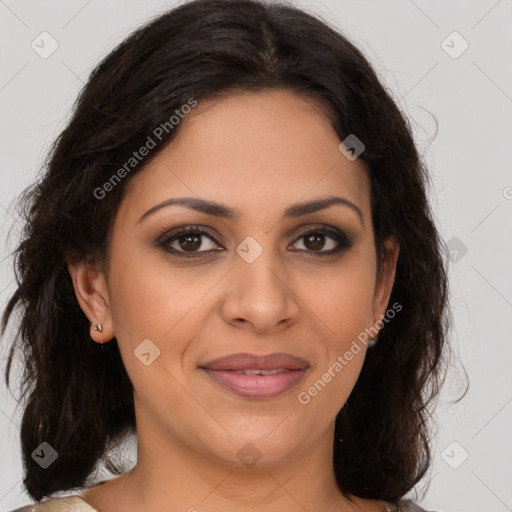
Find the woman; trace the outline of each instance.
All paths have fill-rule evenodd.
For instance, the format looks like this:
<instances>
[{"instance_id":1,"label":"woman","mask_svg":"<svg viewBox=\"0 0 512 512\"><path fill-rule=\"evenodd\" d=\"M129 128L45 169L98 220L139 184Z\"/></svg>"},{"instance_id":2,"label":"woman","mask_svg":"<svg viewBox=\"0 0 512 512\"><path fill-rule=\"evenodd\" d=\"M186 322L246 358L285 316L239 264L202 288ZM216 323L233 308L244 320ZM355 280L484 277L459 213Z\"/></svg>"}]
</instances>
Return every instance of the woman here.
<instances>
[{"instance_id":1,"label":"woman","mask_svg":"<svg viewBox=\"0 0 512 512\"><path fill-rule=\"evenodd\" d=\"M55 143L42 179L23 195L27 227L16 253L18 286L3 315L3 331L16 308L21 312L18 341L24 357L24 411L21 434L26 490L38 503L20 510L142 511L149 510L227 511L422 511L404 496L425 476L430 464L428 419L442 379L444 346L449 324L446 269L440 241L426 196L427 172L418 155L408 123L361 53L344 37L319 20L295 8L249 0L197 0L175 8L136 31L97 66L77 101L71 121ZM127 472L110 452L130 434L137 434L137 463ZM107 481L94 481L101 462L118 476ZM6 374L8 380L16 346L12 346ZM55 496L71 490L73 497Z\"/></svg>"}]
</instances>

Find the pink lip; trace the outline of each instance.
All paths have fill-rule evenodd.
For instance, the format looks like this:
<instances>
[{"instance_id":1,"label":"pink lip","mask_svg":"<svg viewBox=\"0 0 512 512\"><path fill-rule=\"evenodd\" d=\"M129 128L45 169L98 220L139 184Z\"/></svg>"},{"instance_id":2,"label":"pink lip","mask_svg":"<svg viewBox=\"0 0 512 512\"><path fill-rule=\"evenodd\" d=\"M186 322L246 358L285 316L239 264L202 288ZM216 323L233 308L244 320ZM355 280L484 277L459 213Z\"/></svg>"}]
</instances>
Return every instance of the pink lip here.
<instances>
[{"instance_id":1,"label":"pink lip","mask_svg":"<svg viewBox=\"0 0 512 512\"><path fill-rule=\"evenodd\" d=\"M241 396L253 398L265 398L279 395L294 387L302 378L307 369L299 370L286 370L285 372L272 375L245 375L236 373L230 370L213 370L206 368L201 369L217 383L224 388L232 392Z\"/></svg>"},{"instance_id":2,"label":"pink lip","mask_svg":"<svg viewBox=\"0 0 512 512\"><path fill-rule=\"evenodd\" d=\"M304 359L284 353L275 353L264 356L253 355L246 353L238 353L211 361L205 364L199 365L201 369L214 381L225 389L244 397L255 398L265 398L279 395L295 387L303 377L309 367L308 363ZM285 371L273 375L246 375L240 372L247 369L270 370L281 369Z\"/></svg>"},{"instance_id":3,"label":"pink lip","mask_svg":"<svg viewBox=\"0 0 512 512\"><path fill-rule=\"evenodd\" d=\"M200 368L206 368L214 370L234 370L255 369L270 370L280 368L291 370L299 370L309 368L308 362L302 358L285 353L273 353L265 355L256 355L248 353L236 353L219 358L199 365Z\"/></svg>"}]
</instances>

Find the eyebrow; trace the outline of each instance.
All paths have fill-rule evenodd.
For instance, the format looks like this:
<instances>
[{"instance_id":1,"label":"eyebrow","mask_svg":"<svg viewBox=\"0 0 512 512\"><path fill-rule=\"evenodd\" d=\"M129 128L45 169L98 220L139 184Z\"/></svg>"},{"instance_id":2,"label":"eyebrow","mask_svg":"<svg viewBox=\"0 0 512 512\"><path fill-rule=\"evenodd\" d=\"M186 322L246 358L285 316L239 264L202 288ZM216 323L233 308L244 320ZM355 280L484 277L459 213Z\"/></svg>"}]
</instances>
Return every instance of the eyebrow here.
<instances>
[{"instance_id":1,"label":"eyebrow","mask_svg":"<svg viewBox=\"0 0 512 512\"><path fill-rule=\"evenodd\" d=\"M238 219L241 213L236 209L232 209L222 204L213 201L189 197L183 197L181 198L172 198L165 200L149 209L139 218L138 222L142 221L161 209L173 205L180 205L205 214L226 219ZM334 205L340 205L345 206L353 210L358 216L364 227L364 217L359 207L349 200L345 198L337 196L330 196L306 202L299 203L289 206L284 213L283 218L295 218L320 211L328 208Z\"/></svg>"}]
</instances>

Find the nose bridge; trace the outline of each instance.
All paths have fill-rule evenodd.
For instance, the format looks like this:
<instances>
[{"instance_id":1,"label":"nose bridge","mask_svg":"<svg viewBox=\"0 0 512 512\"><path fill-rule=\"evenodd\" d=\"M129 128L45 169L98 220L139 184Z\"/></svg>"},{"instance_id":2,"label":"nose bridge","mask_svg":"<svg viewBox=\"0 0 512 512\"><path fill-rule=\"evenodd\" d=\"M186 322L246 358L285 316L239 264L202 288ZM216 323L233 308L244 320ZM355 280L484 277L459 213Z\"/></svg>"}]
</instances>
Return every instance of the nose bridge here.
<instances>
[{"instance_id":1,"label":"nose bridge","mask_svg":"<svg viewBox=\"0 0 512 512\"><path fill-rule=\"evenodd\" d=\"M270 247L265 248L253 239L247 237L237 248L232 272L233 286L229 286L229 291L224 303L223 312L226 322L235 323L251 326L258 331L270 330L282 324L284 320L292 320L298 313L298 308L286 276L284 266L279 264L279 255Z\"/></svg>"},{"instance_id":2,"label":"nose bridge","mask_svg":"<svg viewBox=\"0 0 512 512\"><path fill-rule=\"evenodd\" d=\"M281 267L276 262L277 258L272 255L271 249L262 254L254 261L250 263L243 261L238 261L236 265L240 270L240 281L241 289L245 295L252 295L252 300L256 300L259 296L263 300L266 298L277 298L287 293L283 281L283 277Z\"/></svg>"}]
</instances>

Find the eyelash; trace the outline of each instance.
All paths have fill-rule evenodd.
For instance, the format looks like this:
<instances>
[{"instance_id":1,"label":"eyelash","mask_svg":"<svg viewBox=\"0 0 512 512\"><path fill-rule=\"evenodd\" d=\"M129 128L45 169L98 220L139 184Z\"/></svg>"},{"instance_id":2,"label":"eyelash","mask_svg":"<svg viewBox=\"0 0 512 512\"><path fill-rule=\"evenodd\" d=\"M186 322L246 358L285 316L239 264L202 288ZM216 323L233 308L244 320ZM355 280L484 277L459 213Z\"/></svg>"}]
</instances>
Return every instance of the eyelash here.
<instances>
[{"instance_id":1,"label":"eyelash","mask_svg":"<svg viewBox=\"0 0 512 512\"><path fill-rule=\"evenodd\" d=\"M156 241L157 246L167 251L180 257L191 258L199 257L207 253L215 252L215 250L188 252L169 248L169 245L175 240L183 236L190 235L197 235L206 236L216 244L219 245L212 234L198 226L182 227L162 235ZM313 254L318 257L333 256L351 248L354 242L343 232L336 229L315 227L317 228L311 228L299 235L295 240L293 244L297 241L313 234L317 234L326 235L338 243L338 247L327 251L321 251L306 250L305 252Z\"/></svg>"}]
</instances>

